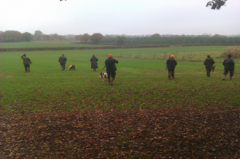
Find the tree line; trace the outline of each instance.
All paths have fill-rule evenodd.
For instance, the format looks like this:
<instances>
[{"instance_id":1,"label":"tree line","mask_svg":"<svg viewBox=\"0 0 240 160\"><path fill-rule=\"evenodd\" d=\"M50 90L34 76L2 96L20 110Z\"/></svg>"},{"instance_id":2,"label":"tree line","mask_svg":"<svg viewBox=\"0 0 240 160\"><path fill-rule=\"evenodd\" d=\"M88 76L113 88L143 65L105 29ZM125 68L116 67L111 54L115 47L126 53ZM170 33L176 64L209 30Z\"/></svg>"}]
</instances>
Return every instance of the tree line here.
<instances>
[{"instance_id":1,"label":"tree line","mask_svg":"<svg viewBox=\"0 0 240 160\"><path fill-rule=\"evenodd\" d=\"M104 40L102 41L105 43L114 43L121 44L119 43L126 44L160 44L179 45L185 45L204 44L240 44L240 37L230 37L218 35L217 34L213 36L181 36L177 35L167 36L158 36L155 34L151 36L125 36L127 37L121 36L114 36L116 37L110 36L105 36Z\"/></svg>"},{"instance_id":2,"label":"tree line","mask_svg":"<svg viewBox=\"0 0 240 160\"><path fill-rule=\"evenodd\" d=\"M32 34L28 32L20 33L22 32L16 31L9 31L1 32L0 30L0 42L14 42L27 41L31 41L32 39Z\"/></svg>"},{"instance_id":3,"label":"tree line","mask_svg":"<svg viewBox=\"0 0 240 160\"><path fill-rule=\"evenodd\" d=\"M44 34L38 29L33 35L28 32L21 33L18 31L10 31L0 32L0 42L18 42L22 41L43 40L76 40L80 43L99 44L103 43L112 44L118 44L122 45L127 44L157 44L180 45L194 45L199 44L197 45L211 44L215 45L220 44L224 45L224 44L228 45L231 44L235 45L236 44L240 44L240 36L235 36L229 37L217 34L212 36L208 35L200 35L196 36L190 35L161 35L157 33L152 35L144 36L138 36L116 35L106 35L104 36L100 33L95 33L91 35L87 33L80 35L64 35L66 36L55 34L49 34L51 35Z\"/></svg>"},{"instance_id":4,"label":"tree line","mask_svg":"<svg viewBox=\"0 0 240 160\"><path fill-rule=\"evenodd\" d=\"M29 42L33 40L65 40L64 36L63 36L56 34L47 35L42 33L42 32L38 30L32 35L31 33L27 32L22 33L18 31L10 30L4 32L0 31L0 42L19 42L24 41Z\"/></svg>"},{"instance_id":5,"label":"tree line","mask_svg":"<svg viewBox=\"0 0 240 160\"><path fill-rule=\"evenodd\" d=\"M34 40L69 40L69 36L64 36L56 34L49 34L51 35L44 34L39 30L35 31L35 32L32 36L32 34L28 32L22 33L18 31L9 30L4 32L0 31L0 42L14 42L29 41L27 42ZM71 40L80 40L80 42L85 43L92 43L99 44L103 41L104 37L101 33L94 33L94 34L90 36L90 35L86 33L87 34L81 35L77 35L71 38L70 39Z\"/></svg>"}]
</instances>

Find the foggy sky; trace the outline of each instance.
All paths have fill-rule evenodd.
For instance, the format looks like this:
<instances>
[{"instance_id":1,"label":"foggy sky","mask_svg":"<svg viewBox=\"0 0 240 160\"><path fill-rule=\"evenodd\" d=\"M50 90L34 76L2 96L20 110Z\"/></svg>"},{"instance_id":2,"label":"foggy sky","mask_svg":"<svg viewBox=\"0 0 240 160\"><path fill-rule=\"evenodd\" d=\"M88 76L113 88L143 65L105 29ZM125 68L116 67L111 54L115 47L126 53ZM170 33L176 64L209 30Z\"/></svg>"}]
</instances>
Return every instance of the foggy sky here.
<instances>
[{"instance_id":1,"label":"foggy sky","mask_svg":"<svg viewBox=\"0 0 240 160\"><path fill-rule=\"evenodd\" d=\"M59 0L0 0L0 31L15 30L22 32L29 32L33 34L36 30L40 30L45 34L52 34L56 33L60 35L72 34L76 35L86 33L91 34L95 33L110 34L147 35L156 33L163 34L178 34L193 35L210 34L233 35L240 34L240 0L228 0L225 7L224 5L220 10L211 10L210 7L205 7L208 0L69 0L60 2Z\"/></svg>"}]
</instances>

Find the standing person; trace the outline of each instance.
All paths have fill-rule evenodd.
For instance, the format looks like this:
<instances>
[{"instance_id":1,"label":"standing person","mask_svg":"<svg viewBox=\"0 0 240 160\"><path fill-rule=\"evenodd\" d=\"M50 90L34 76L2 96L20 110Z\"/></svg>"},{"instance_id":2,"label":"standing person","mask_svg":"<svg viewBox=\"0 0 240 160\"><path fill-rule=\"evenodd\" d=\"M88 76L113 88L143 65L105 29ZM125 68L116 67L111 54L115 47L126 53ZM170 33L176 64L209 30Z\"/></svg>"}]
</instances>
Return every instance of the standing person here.
<instances>
[{"instance_id":1,"label":"standing person","mask_svg":"<svg viewBox=\"0 0 240 160\"><path fill-rule=\"evenodd\" d=\"M211 55L207 55L207 58L204 62L205 67L206 69L207 77L210 77L210 73L213 67L214 62L215 64L214 60L209 56Z\"/></svg>"},{"instance_id":2,"label":"standing person","mask_svg":"<svg viewBox=\"0 0 240 160\"><path fill-rule=\"evenodd\" d=\"M166 63L168 71L168 77L170 81L171 78L171 76L173 80L174 78L174 74L175 66L177 65L177 61L173 58L174 56L175 55L170 55L170 57L167 61Z\"/></svg>"},{"instance_id":3,"label":"standing person","mask_svg":"<svg viewBox=\"0 0 240 160\"><path fill-rule=\"evenodd\" d=\"M91 62L91 69L92 67L93 71L96 71L96 68L98 68L97 60L98 62L98 60L95 56L94 54L90 60Z\"/></svg>"},{"instance_id":4,"label":"standing person","mask_svg":"<svg viewBox=\"0 0 240 160\"><path fill-rule=\"evenodd\" d=\"M234 65L235 63L233 59L231 58L232 56L230 53L224 61L223 60L224 70L224 74L223 72L224 75L223 80L225 80L225 78L228 73L229 70L230 73L230 78L231 80L233 75L234 69Z\"/></svg>"},{"instance_id":5,"label":"standing person","mask_svg":"<svg viewBox=\"0 0 240 160\"><path fill-rule=\"evenodd\" d=\"M63 53L61 57L59 57L59 61L63 71L64 69L65 71L65 66L67 59L64 55Z\"/></svg>"},{"instance_id":6,"label":"standing person","mask_svg":"<svg viewBox=\"0 0 240 160\"><path fill-rule=\"evenodd\" d=\"M30 72L30 64L32 63L30 59L25 55L27 54L24 54L20 57L23 59L23 63L25 68L25 72Z\"/></svg>"},{"instance_id":7,"label":"standing person","mask_svg":"<svg viewBox=\"0 0 240 160\"><path fill-rule=\"evenodd\" d=\"M107 71L108 76L108 80L111 86L112 84L113 86L113 82L114 80L116 75L116 71L117 69L115 65L115 63L118 63L118 61L112 58L112 54L109 54L108 59L105 60L106 71ZM110 81L110 77L111 75L112 79Z\"/></svg>"}]
</instances>

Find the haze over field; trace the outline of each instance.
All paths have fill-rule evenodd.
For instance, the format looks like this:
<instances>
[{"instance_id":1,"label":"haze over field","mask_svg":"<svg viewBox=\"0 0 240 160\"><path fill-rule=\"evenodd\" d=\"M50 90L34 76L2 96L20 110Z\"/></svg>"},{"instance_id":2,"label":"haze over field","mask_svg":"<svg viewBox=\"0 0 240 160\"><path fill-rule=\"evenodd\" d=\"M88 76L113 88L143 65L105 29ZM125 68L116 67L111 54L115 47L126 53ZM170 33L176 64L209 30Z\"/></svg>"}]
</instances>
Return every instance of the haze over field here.
<instances>
[{"instance_id":1,"label":"haze over field","mask_svg":"<svg viewBox=\"0 0 240 160\"><path fill-rule=\"evenodd\" d=\"M224 5L220 10L212 10L209 8L205 7L208 0L124 0L69 0L60 2L59 0L1 0L0 21L0 31L12 30L16 30L20 32L29 32L33 34L36 30L40 30L45 34L52 34L56 33L61 35L70 34L82 34L86 33L91 34L98 32L104 34L117 34L138 35L159 33L160 34L179 34L193 35L208 34L233 35L240 34L240 23L239 19L240 15L239 8L240 4L240 0L228 0L225 7Z\"/></svg>"}]
</instances>

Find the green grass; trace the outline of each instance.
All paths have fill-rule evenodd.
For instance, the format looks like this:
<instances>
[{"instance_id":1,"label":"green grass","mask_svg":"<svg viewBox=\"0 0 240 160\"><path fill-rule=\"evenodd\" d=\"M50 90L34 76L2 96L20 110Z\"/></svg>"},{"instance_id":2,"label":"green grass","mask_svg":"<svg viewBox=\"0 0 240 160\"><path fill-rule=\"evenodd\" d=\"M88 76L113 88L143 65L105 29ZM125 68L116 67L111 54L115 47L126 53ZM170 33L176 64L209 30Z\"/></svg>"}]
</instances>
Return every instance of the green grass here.
<instances>
[{"instance_id":1,"label":"green grass","mask_svg":"<svg viewBox=\"0 0 240 160\"><path fill-rule=\"evenodd\" d=\"M3 106L4 112L17 111L41 111L70 110L84 110L88 109L93 110L120 110L124 109L180 107L192 107L196 108L238 106L240 105L240 98L239 89L240 83L239 60L236 60L234 79L230 81L228 76L227 81L222 81L223 68L222 63L224 59L220 57L224 47L208 47L188 47L182 54L192 53L190 60L198 60L194 62L178 60L178 64L175 71L175 80L168 80L167 75L164 53L167 49L169 53L179 48L170 48L122 49L90 50L52 51L5 52L0 52L0 104ZM106 82L100 82L99 74L109 53L119 61L116 79L113 87ZM203 61L210 52L216 62L216 68L215 72L211 73L211 78L206 77ZM72 64L76 65L76 71L62 71L58 60L59 56L64 53L68 59L66 67ZM20 56L25 52L32 62L30 73L24 73L24 67ZM97 72L93 72L90 68L90 59L93 54L99 59ZM155 58L150 56L156 52L162 58ZM142 55L138 58L134 58L134 55Z\"/></svg>"},{"instance_id":2,"label":"green grass","mask_svg":"<svg viewBox=\"0 0 240 160\"><path fill-rule=\"evenodd\" d=\"M87 47L87 46L91 47L96 46L100 46L98 45L82 44L72 44L71 41L34 41L30 42L18 42L4 43L0 43L0 48L32 48L49 47ZM101 46L103 46L102 44Z\"/></svg>"}]
</instances>

